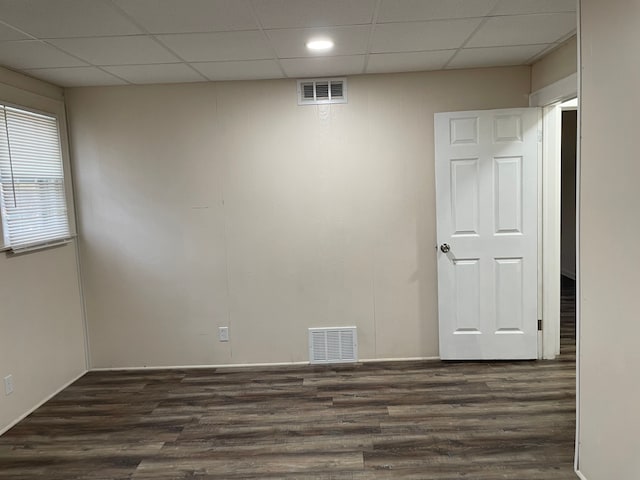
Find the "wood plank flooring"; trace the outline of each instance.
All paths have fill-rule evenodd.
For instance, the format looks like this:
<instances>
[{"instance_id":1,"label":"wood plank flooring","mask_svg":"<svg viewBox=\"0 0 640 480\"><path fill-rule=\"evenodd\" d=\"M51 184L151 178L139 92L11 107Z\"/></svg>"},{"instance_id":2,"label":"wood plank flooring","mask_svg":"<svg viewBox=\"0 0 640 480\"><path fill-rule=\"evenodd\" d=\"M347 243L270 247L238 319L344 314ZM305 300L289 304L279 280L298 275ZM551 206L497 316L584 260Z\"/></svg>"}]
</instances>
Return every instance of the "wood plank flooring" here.
<instances>
[{"instance_id":1,"label":"wood plank flooring","mask_svg":"<svg viewBox=\"0 0 640 480\"><path fill-rule=\"evenodd\" d=\"M0 437L0 479L24 480L189 479L268 479L360 480L364 479L425 480L474 479L560 480L575 479L572 466L575 424L575 328L572 284L563 281L562 354L558 360L541 362L404 362L325 367L183 370L89 373Z\"/></svg>"}]
</instances>

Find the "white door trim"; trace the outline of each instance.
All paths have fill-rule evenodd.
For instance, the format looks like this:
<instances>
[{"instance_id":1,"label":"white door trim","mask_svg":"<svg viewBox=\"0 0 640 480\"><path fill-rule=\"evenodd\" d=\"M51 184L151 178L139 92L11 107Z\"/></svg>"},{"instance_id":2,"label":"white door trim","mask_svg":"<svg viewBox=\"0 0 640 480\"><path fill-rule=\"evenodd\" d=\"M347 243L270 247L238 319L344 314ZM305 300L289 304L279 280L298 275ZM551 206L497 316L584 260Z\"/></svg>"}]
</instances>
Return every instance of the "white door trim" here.
<instances>
[{"instance_id":1,"label":"white door trim","mask_svg":"<svg viewBox=\"0 0 640 480\"><path fill-rule=\"evenodd\" d=\"M539 269L541 273L542 323L543 327L542 340L542 359L553 359L560 353L560 277L561 273L560 256L560 237L561 133L561 102L576 97L578 88L578 74L573 74L531 94L529 98L530 106L543 107L543 146L542 171L541 240L542 251L539 257Z\"/></svg>"},{"instance_id":2,"label":"white door trim","mask_svg":"<svg viewBox=\"0 0 640 480\"><path fill-rule=\"evenodd\" d=\"M560 352L560 306L561 246L560 238L561 228L561 126L562 118L561 109L555 104L543 108L543 138L542 181L542 280L543 359L554 359Z\"/></svg>"},{"instance_id":3,"label":"white door trim","mask_svg":"<svg viewBox=\"0 0 640 480\"><path fill-rule=\"evenodd\" d=\"M553 83L534 92L529 95L529 106L536 107L544 107L558 102L562 102L577 96L578 75L575 73Z\"/></svg>"}]
</instances>

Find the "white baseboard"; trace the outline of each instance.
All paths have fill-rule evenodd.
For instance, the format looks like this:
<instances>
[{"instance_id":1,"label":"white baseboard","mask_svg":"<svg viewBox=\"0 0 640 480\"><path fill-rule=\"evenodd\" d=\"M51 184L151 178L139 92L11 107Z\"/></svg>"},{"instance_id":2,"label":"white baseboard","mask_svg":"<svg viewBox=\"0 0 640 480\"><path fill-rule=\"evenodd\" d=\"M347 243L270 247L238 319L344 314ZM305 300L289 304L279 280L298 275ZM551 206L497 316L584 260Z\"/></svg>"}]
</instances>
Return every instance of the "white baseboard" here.
<instances>
[{"instance_id":1,"label":"white baseboard","mask_svg":"<svg viewBox=\"0 0 640 480\"><path fill-rule=\"evenodd\" d=\"M134 371L165 370L188 369L205 369L248 368L278 367L287 366L305 366L311 364L307 361L299 362L284 362L262 363L226 364L187 365L179 365L132 367L102 367L92 368L89 370L93 372L106 371ZM357 363L392 362L413 361L440 360L440 357L435 356L433 357L422 357L390 358L359 359ZM330 366L334 364L325 364ZM335 365L340 365L337 362Z\"/></svg>"},{"instance_id":2,"label":"white baseboard","mask_svg":"<svg viewBox=\"0 0 640 480\"><path fill-rule=\"evenodd\" d=\"M582 480L587 480L587 479L579 470L575 470L576 475Z\"/></svg>"},{"instance_id":3,"label":"white baseboard","mask_svg":"<svg viewBox=\"0 0 640 480\"><path fill-rule=\"evenodd\" d=\"M87 372L86 370L59 388L54 392L38 403L22 415L6 426L0 429L0 436L4 434L14 426L47 402L62 391L85 375Z\"/></svg>"},{"instance_id":4,"label":"white baseboard","mask_svg":"<svg viewBox=\"0 0 640 480\"><path fill-rule=\"evenodd\" d=\"M566 269L561 269L561 275L569 278L575 281L576 279L576 273Z\"/></svg>"},{"instance_id":5,"label":"white baseboard","mask_svg":"<svg viewBox=\"0 0 640 480\"><path fill-rule=\"evenodd\" d=\"M360 363L364 363L387 362L392 362L415 361L425 361L440 360L440 356L433 356L431 357L417 357L395 358L383 358L365 359L361 359L357 361Z\"/></svg>"},{"instance_id":6,"label":"white baseboard","mask_svg":"<svg viewBox=\"0 0 640 480\"><path fill-rule=\"evenodd\" d=\"M282 366L298 366L309 365L308 361L302 362L285 362L263 363L230 364L213 364L191 365L178 365L156 366L145 366L141 367L137 366L133 367L104 367L92 368L89 370L93 372L106 371L135 371L158 370L194 369L206 369L241 368L277 367Z\"/></svg>"}]
</instances>

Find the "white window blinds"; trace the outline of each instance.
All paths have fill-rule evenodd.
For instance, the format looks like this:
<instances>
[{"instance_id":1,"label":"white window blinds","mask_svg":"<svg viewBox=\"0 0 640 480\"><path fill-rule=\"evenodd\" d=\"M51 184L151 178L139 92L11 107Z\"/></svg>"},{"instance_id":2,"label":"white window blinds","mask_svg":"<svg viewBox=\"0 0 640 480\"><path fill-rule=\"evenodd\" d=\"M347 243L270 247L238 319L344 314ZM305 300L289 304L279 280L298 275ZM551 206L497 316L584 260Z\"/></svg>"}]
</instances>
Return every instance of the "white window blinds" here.
<instances>
[{"instance_id":1,"label":"white window blinds","mask_svg":"<svg viewBox=\"0 0 640 480\"><path fill-rule=\"evenodd\" d=\"M69 228L64 183L64 178L58 126L56 118L11 107L0 105L0 214L5 246L15 250L25 249L37 245L50 243L69 237Z\"/></svg>"}]
</instances>

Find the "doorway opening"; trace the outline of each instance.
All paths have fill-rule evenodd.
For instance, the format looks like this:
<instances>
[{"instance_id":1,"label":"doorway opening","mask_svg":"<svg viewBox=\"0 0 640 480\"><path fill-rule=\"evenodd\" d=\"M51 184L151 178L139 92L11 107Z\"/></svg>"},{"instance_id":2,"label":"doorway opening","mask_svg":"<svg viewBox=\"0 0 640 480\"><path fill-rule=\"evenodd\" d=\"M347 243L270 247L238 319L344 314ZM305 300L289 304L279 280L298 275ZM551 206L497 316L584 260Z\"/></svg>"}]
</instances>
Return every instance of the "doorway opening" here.
<instances>
[{"instance_id":1,"label":"doorway opening","mask_svg":"<svg viewBox=\"0 0 640 480\"><path fill-rule=\"evenodd\" d=\"M560 355L561 345L561 285L562 281L561 254L561 173L562 115L564 111L574 111L578 109L577 74L573 74L530 95L530 107L542 107L542 149L539 170L540 174L539 191L539 308L542 330L539 334L539 358L554 359ZM573 250L577 251L578 238L574 238ZM570 143L570 134L565 142ZM576 176L574 172L573 178L574 186ZM577 136L574 132L574 143ZM565 194L570 195L570 189ZM566 118L570 118L571 112Z\"/></svg>"},{"instance_id":2,"label":"doorway opening","mask_svg":"<svg viewBox=\"0 0 640 480\"><path fill-rule=\"evenodd\" d=\"M560 285L560 354L575 355L576 315L576 193L577 178L576 173L577 149L577 99L561 103L561 183L560 187L561 195L560 218L561 216L560 253L561 278Z\"/></svg>"}]
</instances>

